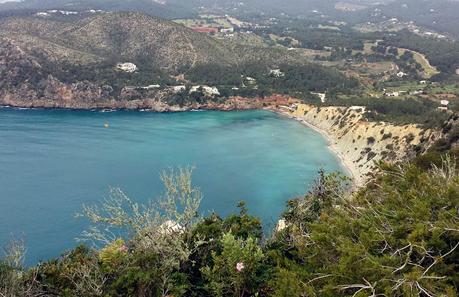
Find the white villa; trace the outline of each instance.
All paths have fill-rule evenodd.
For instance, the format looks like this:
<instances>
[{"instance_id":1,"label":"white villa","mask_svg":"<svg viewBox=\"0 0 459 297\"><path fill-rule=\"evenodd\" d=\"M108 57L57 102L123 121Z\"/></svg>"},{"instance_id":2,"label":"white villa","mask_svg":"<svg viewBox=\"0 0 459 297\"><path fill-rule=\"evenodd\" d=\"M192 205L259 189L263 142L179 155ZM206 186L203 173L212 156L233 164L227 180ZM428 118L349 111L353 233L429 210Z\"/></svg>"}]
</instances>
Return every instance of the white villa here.
<instances>
[{"instance_id":1,"label":"white villa","mask_svg":"<svg viewBox=\"0 0 459 297\"><path fill-rule=\"evenodd\" d=\"M192 93L197 92L201 87L203 92L206 96L219 96L220 94L219 89L215 87L203 86L197 85L199 86L194 86L190 89L190 93Z\"/></svg>"},{"instance_id":2,"label":"white villa","mask_svg":"<svg viewBox=\"0 0 459 297\"><path fill-rule=\"evenodd\" d=\"M441 99L440 104L444 106L448 106L449 105L449 101L447 100L442 100Z\"/></svg>"},{"instance_id":3,"label":"white villa","mask_svg":"<svg viewBox=\"0 0 459 297\"><path fill-rule=\"evenodd\" d=\"M118 69L125 72L132 73L136 71L138 69L136 65L132 63L128 62L126 63L118 63L116 67Z\"/></svg>"},{"instance_id":4,"label":"white villa","mask_svg":"<svg viewBox=\"0 0 459 297\"><path fill-rule=\"evenodd\" d=\"M224 28L220 29L220 32L223 33L234 33L234 27L229 27L231 28Z\"/></svg>"},{"instance_id":5,"label":"white villa","mask_svg":"<svg viewBox=\"0 0 459 297\"><path fill-rule=\"evenodd\" d=\"M319 97L322 103L324 103L326 100L326 93L311 92L311 94L315 95Z\"/></svg>"},{"instance_id":6,"label":"white villa","mask_svg":"<svg viewBox=\"0 0 459 297\"><path fill-rule=\"evenodd\" d=\"M186 86L184 85L176 85L178 86L173 86L170 88L174 93L178 93L183 91L186 90Z\"/></svg>"},{"instance_id":7,"label":"white villa","mask_svg":"<svg viewBox=\"0 0 459 297\"><path fill-rule=\"evenodd\" d=\"M274 69L270 70L270 75L271 75L278 78L281 77L285 76L285 72L284 74L280 69Z\"/></svg>"}]
</instances>

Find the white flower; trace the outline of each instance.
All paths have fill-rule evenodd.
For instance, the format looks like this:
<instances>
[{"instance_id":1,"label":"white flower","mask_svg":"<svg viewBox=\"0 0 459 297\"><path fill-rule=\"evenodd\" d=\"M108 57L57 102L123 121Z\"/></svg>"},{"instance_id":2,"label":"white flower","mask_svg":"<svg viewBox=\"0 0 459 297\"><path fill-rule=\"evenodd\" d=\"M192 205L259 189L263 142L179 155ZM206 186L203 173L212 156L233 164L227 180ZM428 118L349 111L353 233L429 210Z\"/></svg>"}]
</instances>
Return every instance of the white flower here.
<instances>
[{"instance_id":1,"label":"white flower","mask_svg":"<svg viewBox=\"0 0 459 297\"><path fill-rule=\"evenodd\" d=\"M236 264L236 268L238 272L241 272L244 268L244 264L243 262L239 262Z\"/></svg>"}]
</instances>

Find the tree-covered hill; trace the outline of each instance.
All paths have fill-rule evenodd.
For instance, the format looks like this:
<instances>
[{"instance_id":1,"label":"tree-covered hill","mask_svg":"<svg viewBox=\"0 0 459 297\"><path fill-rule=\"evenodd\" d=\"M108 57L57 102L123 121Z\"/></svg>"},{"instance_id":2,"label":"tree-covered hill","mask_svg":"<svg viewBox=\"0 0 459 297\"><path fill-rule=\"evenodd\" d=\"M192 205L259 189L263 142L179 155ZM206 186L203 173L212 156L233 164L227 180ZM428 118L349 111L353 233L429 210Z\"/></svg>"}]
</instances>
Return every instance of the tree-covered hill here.
<instances>
[{"instance_id":1,"label":"tree-covered hill","mask_svg":"<svg viewBox=\"0 0 459 297\"><path fill-rule=\"evenodd\" d=\"M22 18L10 18L3 20L0 24L2 34L21 43L27 38L36 38L42 41L41 43L29 43L30 50L41 50L53 53L52 48L58 46L66 48L70 51L75 50L84 54L79 60L72 59L72 55L63 55L56 58L54 62L58 62L68 56L69 62L76 64L85 64L93 59L85 58L92 55L98 56L100 60L110 58L120 61L135 61L142 58L147 59L151 66L167 69L172 71L179 67L189 67L196 63L209 61L217 63L226 64L233 62L236 58L221 43L203 34L198 33L184 27L168 21L143 14L135 13L111 13L109 14L101 14L78 21L72 22L55 21L36 17Z\"/></svg>"},{"instance_id":2,"label":"tree-covered hill","mask_svg":"<svg viewBox=\"0 0 459 297\"><path fill-rule=\"evenodd\" d=\"M255 45L234 43L196 32L179 24L145 14L130 12L118 13L101 13L81 19L62 20L37 16L21 17L9 17L0 19L0 58L6 62L0 66L1 77L0 104L16 106L55 107L77 108L116 107L109 102L150 99L161 104L175 103L176 92L170 87L179 86L202 84L210 84L221 89L219 100L224 100L233 94L251 97L268 95L276 92L283 93L300 92L306 96L312 91L357 87L357 83L337 70L313 64L299 52L277 47L259 47ZM283 66L285 70L285 76L274 81L269 72ZM249 73L259 81L248 87L242 80L242 76ZM120 63L129 63L136 68L132 71L119 70ZM182 96L187 103L193 100L188 92ZM141 108L153 108L149 102ZM141 89L147 86L159 86L146 90ZM236 78L228 85L228 77ZM22 68L26 63L31 67ZM67 98L63 104L61 98ZM165 102L164 98L173 100Z\"/></svg>"}]
</instances>

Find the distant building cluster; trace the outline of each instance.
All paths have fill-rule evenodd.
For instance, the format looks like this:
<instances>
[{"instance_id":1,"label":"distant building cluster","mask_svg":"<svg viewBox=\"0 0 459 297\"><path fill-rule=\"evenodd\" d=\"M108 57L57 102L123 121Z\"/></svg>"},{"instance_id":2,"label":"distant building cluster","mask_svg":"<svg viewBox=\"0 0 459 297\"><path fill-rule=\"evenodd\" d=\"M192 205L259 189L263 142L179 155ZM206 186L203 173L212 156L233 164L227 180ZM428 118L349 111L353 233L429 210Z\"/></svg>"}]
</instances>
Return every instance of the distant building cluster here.
<instances>
[{"instance_id":1,"label":"distant building cluster","mask_svg":"<svg viewBox=\"0 0 459 297\"><path fill-rule=\"evenodd\" d=\"M78 15L86 13L93 14L100 13L104 13L104 11L102 10L98 10L90 9L92 10L84 11L77 11L57 10L50 10L39 12L38 12L34 15L41 17L48 17L54 15L70 16L74 15Z\"/></svg>"},{"instance_id":2,"label":"distant building cluster","mask_svg":"<svg viewBox=\"0 0 459 297\"><path fill-rule=\"evenodd\" d=\"M201 90L203 94L210 97L215 96L219 96L220 94L219 90L215 87L205 86L201 86L197 85L199 86L194 86L191 88L189 94L197 92Z\"/></svg>"},{"instance_id":3,"label":"distant building cluster","mask_svg":"<svg viewBox=\"0 0 459 297\"><path fill-rule=\"evenodd\" d=\"M253 25L250 23L244 22L237 19L228 15L223 16L215 15L202 15L197 19L187 20L192 22L190 23L184 22L183 24L195 31L201 33L209 34L211 35L219 33L230 35L234 33L238 29L245 28L249 28Z\"/></svg>"},{"instance_id":4,"label":"distant building cluster","mask_svg":"<svg viewBox=\"0 0 459 297\"><path fill-rule=\"evenodd\" d=\"M191 27L191 29L195 31L200 33L211 34L223 33L228 34L234 33L234 27L225 28L207 27Z\"/></svg>"},{"instance_id":5,"label":"distant building cluster","mask_svg":"<svg viewBox=\"0 0 459 297\"><path fill-rule=\"evenodd\" d=\"M403 29L407 29L411 32L420 36L435 38L440 39L448 39L448 36L436 32L430 31L418 26L414 21L403 21L396 18L392 18L379 22L366 22L367 28L365 29L370 29L370 31L389 31L393 30L398 31ZM385 19L387 16L383 15L380 9L375 9L372 15L374 17L381 17Z\"/></svg>"}]
</instances>

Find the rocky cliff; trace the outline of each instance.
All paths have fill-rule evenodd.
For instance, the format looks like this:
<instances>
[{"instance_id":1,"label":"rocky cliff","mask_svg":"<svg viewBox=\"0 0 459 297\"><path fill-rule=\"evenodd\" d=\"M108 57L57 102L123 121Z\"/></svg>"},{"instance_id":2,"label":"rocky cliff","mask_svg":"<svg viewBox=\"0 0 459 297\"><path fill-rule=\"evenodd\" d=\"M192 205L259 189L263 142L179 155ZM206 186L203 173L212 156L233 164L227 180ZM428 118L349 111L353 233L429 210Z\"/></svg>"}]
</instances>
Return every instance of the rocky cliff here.
<instances>
[{"instance_id":1,"label":"rocky cliff","mask_svg":"<svg viewBox=\"0 0 459 297\"><path fill-rule=\"evenodd\" d=\"M391 162L404 160L423 149L436 138L435 131L424 129L414 124L406 125L398 125L382 122L370 122L365 119L365 107L315 107L299 103L296 108L288 110L288 114L318 129L328 136L331 146L342 158L345 164L354 176L358 184L363 183L366 177L373 172L378 161L386 161Z\"/></svg>"}]
</instances>

